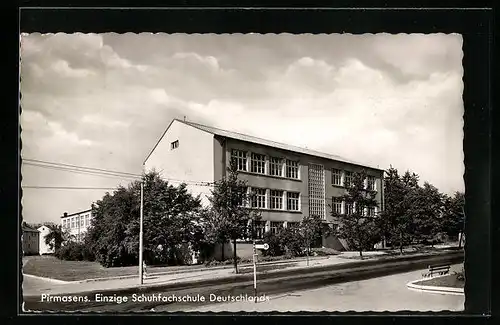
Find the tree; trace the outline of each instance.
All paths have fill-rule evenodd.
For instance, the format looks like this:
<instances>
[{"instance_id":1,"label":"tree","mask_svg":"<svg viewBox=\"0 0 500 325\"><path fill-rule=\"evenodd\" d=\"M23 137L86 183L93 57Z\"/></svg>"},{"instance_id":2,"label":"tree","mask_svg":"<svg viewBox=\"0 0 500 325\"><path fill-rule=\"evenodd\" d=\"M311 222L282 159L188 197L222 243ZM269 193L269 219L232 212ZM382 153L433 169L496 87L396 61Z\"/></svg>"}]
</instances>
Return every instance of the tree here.
<instances>
[{"instance_id":1,"label":"tree","mask_svg":"<svg viewBox=\"0 0 500 325\"><path fill-rule=\"evenodd\" d=\"M374 243L378 241L379 229L374 212L378 204L376 200L376 192L365 188L364 181L367 175L365 171L353 173L353 178L351 184L347 187L346 194L341 197L345 203L346 207L344 213L338 213L332 210L332 216L339 220L340 224L336 231L337 236L348 241L349 245L358 251L361 259L363 258L362 251L373 246Z\"/></svg>"},{"instance_id":2,"label":"tree","mask_svg":"<svg viewBox=\"0 0 500 325\"><path fill-rule=\"evenodd\" d=\"M399 243L400 254L403 254L403 246L412 240L414 231L413 215L411 209L417 193L419 177L417 174L408 171L401 177L396 169L392 167L386 171L386 175L384 179L384 211L382 211L380 223L385 237L391 241L393 248L395 243Z\"/></svg>"},{"instance_id":3,"label":"tree","mask_svg":"<svg viewBox=\"0 0 500 325\"><path fill-rule=\"evenodd\" d=\"M464 215L465 198L465 194L462 192L455 192L453 196L446 196L444 200L444 207L442 229L444 232L451 236L456 236L454 235L459 234L459 248L461 247L462 239L464 231L465 213Z\"/></svg>"},{"instance_id":4,"label":"tree","mask_svg":"<svg viewBox=\"0 0 500 325\"><path fill-rule=\"evenodd\" d=\"M324 227L321 217L314 215L307 215L309 216L304 216L301 222L300 227L300 234L302 238L304 246L306 250L307 265L309 265L309 256L312 243L322 231Z\"/></svg>"},{"instance_id":5,"label":"tree","mask_svg":"<svg viewBox=\"0 0 500 325\"><path fill-rule=\"evenodd\" d=\"M143 226L144 251L145 261L149 264L158 264L162 263L173 264L184 263L187 257L183 250L183 246L190 244L197 238L197 222L201 205L199 197L194 197L188 192L185 183L176 187L171 185L166 181L162 179L159 173L153 171L143 175L144 189L143 211L144 215ZM93 220L86 237L86 241L91 247L97 261L106 266L121 266L137 264L139 250L140 194L140 181L134 181L127 187L118 187L113 194L106 193L104 197L92 205Z\"/></svg>"},{"instance_id":6,"label":"tree","mask_svg":"<svg viewBox=\"0 0 500 325\"><path fill-rule=\"evenodd\" d=\"M46 225L49 230L49 231L46 236L45 234L44 240L45 244L49 246L50 250L54 250L55 254L59 251L62 246L64 242L71 239L71 236L64 230L63 230L61 225L51 224L46 224Z\"/></svg>"},{"instance_id":7,"label":"tree","mask_svg":"<svg viewBox=\"0 0 500 325\"><path fill-rule=\"evenodd\" d=\"M441 230L444 196L440 193L438 189L426 181L422 187L417 187L413 193L413 198L409 212L411 215L413 226L413 236L420 240L431 241L433 245L436 236Z\"/></svg>"},{"instance_id":8,"label":"tree","mask_svg":"<svg viewBox=\"0 0 500 325\"><path fill-rule=\"evenodd\" d=\"M250 204L254 195L247 193L247 182L238 179L238 173L236 159L231 159L230 165L227 169L227 174L223 176L221 180L215 182L211 197L209 199L211 206L211 211L206 214L207 220L206 224L207 228L207 235L215 241L221 244L224 251L224 244L230 239L233 244L233 258L235 273L238 273L237 263L236 242L237 239L247 237L248 233L248 222L257 216L258 212L249 208L249 202Z\"/></svg>"}]
</instances>

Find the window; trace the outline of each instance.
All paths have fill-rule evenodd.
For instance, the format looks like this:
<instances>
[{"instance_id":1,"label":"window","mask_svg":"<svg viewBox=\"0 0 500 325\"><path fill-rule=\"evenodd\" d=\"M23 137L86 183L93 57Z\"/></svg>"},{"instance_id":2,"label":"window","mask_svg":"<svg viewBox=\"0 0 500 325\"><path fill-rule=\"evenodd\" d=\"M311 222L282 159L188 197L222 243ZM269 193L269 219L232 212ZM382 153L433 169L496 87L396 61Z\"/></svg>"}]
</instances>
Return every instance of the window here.
<instances>
[{"instance_id":1,"label":"window","mask_svg":"<svg viewBox=\"0 0 500 325\"><path fill-rule=\"evenodd\" d=\"M295 192L287 192L287 210L294 211L299 211L299 193Z\"/></svg>"},{"instance_id":2,"label":"window","mask_svg":"<svg viewBox=\"0 0 500 325\"><path fill-rule=\"evenodd\" d=\"M277 234L283 227L283 222L277 222L271 221L270 226L270 230L272 234Z\"/></svg>"},{"instance_id":3,"label":"window","mask_svg":"<svg viewBox=\"0 0 500 325\"><path fill-rule=\"evenodd\" d=\"M341 214L342 212L342 199L337 197L333 197L332 200L332 211L338 214Z\"/></svg>"},{"instance_id":4,"label":"window","mask_svg":"<svg viewBox=\"0 0 500 325\"><path fill-rule=\"evenodd\" d=\"M298 222L287 222L287 228L292 229L296 229L298 228L300 223Z\"/></svg>"},{"instance_id":5,"label":"window","mask_svg":"<svg viewBox=\"0 0 500 325\"><path fill-rule=\"evenodd\" d=\"M286 177L289 178L298 179L298 163L297 161L287 160L286 163Z\"/></svg>"},{"instance_id":6,"label":"window","mask_svg":"<svg viewBox=\"0 0 500 325\"><path fill-rule=\"evenodd\" d=\"M83 227L84 225L84 216L82 216L84 215L80 216L80 227Z\"/></svg>"},{"instance_id":7,"label":"window","mask_svg":"<svg viewBox=\"0 0 500 325\"><path fill-rule=\"evenodd\" d=\"M179 147L179 141L177 140L173 142L171 142L171 150L175 149Z\"/></svg>"},{"instance_id":8,"label":"window","mask_svg":"<svg viewBox=\"0 0 500 325\"><path fill-rule=\"evenodd\" d=\"M90 216L88 213L85 217L85 220L86 226L90 226Z\"/></svg>"},{"instance_id":9,"label":"window","mask_svg":"<svg viewBox=\"0 0 500 325\"><path fill-rule=\"evenodd\" d=\"M332 185L342 186L342 171L338 169L332 169Z\"/></svg>"},{"instance_id":10,"label":"window","mask_svg":"<svg viewBox=\"0 0 500 325\"><path fill-rule=\"evenodd\" d=\"M350 215L353 214L354 209L353 208L353 204L351 203L345 202L345 213L346 215Z\"/></svg>"},{"instance_id":11,"label":"window","mask_svg":"<svg viewBox=\"0 0 500 325\"><path fill-rule=\"evenodd\" d=\"M255 230L254 228L255 234L255 238L258 239L262 239L265 232L265 226L266 222L264 221L256 221L255 224Z\"/></svg>"},{"instance_id":12,"label":"window","mask_svg":"<svg viewBox=\"0 0 500 325\"><path fill-rule=\"evenodd\" d=\"M373 217L374 215L375 217L375 207L368 207L367 210L367 216Z\"/></svg>"},{"instance_id":13,"label":"window","mask_svg":"<svg viewBox=\"0 0 500 325\"><path fill-rule=\"evenodd\" d=\"M363 216L364 216L364 207L358 206L357 203L355 207L357 212L358 213Z\"/></svg>"},{"instance_id":14,"label":"window","mask_svg":"<svg viewBox=\"0 0 500 325\"><path fill-rule=\"evenodd\" d=\"M269 174L273 176L283 176L283 162L281 158L271 157L270 160L270 170Z\"/></svg>"},{"instance_id":15,"label":"window","mask_svg":"<svg viewBox=\"0 0 500 325\"><path fill-rule=\"evenodd\" d=\"M270 193L270 209L279 209L279 210L283 209L283 191L277 190L271 190Z\"/></svg>"},{"instance_id":16,"label":"window","mask_svg":"<svg viewBox=\"0 0 500 325\"><path fill-rule=\"evenodd\" d=\"M235 150L233 148L232 153L232 158L236 160L237 166L237 170L242 171L247 171L247 154L245 151Z\"/></svg>"},{"instance_id":17,"label":"window","mask_svg":"<svg viewBox=\"0 0 500 325\"><path fill-rule=\"evenodd\" d=\"M254 191L254 195L252 199L252 208L266 208L266 191L265 189L255 188L252 190Z\"/></svg>"},{"instance_id":18,"label":"window","mask_svg":"<svg viewBox=\"0 0 500 325\"><path fill-rule=\"evenodd\" d=\"M265 155L258 154L254 153L252 153L251 156L251 172L256 173L265 174Z\"/></svg>"},{"instance_id":19,"label":"window","mask_svg":"<svg viewBox=\"0 0 500 325\"><path fill-rule=\"evenodd\" d=\"M349 171L346 171L345 174L345 179L344 183L345 187L350 187L352 184L353 177L353 173Z\"/></svg>"},{"instance_id":20,"label":"window","mask_svg":"<svg viewBox=\"0 0 500 325\"><path fill-rule=\"evenodd\" d=\"M66 219L63 219L62 222L62 226L64 230L66 227Z\"/></svg>"},{"instance_id":21,"label":"window","mask_svg":"<svg viewBox=\"0 0 500 325\"><path fill-rule=\"evenodd\" d=\"M309 204L309 216L317 216L323 219L325 218L325 187L324 166L317 164L309 164L308 171L308 182Z\"/></svg>"},{"instance_id":22,"label":"window","mask_svg":"<svg viewBox=\"0 0 500 325\"><path fill-rule=\"evenodd\" d=\"M73 216L71 219L71 228L75 228L75 220Z\"/></svg>"},{"instance_id":23,"label":"window","mask_svg":"<svg viewBox=\"0 0 500 325\"><path fill-rule=\"evenodd\" d=\"M369 190L374 191L375 189L375 178L372 176L367 176L367 190Z\"/></svg>"}]
</instances>

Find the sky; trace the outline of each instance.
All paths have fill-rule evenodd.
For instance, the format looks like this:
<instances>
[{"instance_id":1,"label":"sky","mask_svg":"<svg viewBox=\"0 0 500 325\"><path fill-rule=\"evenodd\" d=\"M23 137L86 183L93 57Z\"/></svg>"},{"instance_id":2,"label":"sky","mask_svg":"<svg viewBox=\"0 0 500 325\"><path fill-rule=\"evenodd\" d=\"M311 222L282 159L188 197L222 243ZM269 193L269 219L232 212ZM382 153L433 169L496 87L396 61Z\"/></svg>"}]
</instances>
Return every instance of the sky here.
<instances>
[{"instance_id":1,"label":"sky","mask_svg":"<svg viewBox=\"0 0 500 325\"><path fill-rule=\"evenodd\" d=\"M337 155L362 163L387 168L391 165L400 171L411 170L447 194L464 190L463 137L463 100L462 37L458 34L322 34L318 35L266 34L115 34L44 34L21 34L21 121L22 158L140 174L143 161L173 118L191 121ZM22 215L26 222L59 221L61 214L89 209L92 202L101 199L106 190L72 190L23 188ZM22 164L22 186L111 187L128 184L131 180L77 174Z\"/></svg>"}]
</instances>

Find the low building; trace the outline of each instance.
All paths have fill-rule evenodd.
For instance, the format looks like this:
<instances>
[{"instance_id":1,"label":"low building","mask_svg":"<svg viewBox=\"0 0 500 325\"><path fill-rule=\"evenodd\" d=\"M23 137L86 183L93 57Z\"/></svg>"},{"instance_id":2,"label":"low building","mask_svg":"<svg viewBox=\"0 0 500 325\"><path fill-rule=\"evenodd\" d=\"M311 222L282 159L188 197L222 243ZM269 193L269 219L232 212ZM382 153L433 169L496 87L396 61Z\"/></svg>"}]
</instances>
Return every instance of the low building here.
<instances>
[{"instance_id":1,"label":"low building","mask_svg":"<svg viewBox=\"0 0 500 325\"><path fill-rule=\"evenodd\" d=\"M22 225L22 241L23 255L32 255L39 254L39 231L30 227L26 225Z\"/></svg>"},{"instance_id":2,"label":"low building","mask_svg":"<svg viewBox=\"0 0 500 325\"><path fill-rule=\"evenodd\" d=\"M232 157L236 160L241 179L246 181L250 190L257 194L250 207L261 210L262 220L258 226L258 237L269 231L275 233L282 228L296 226L305 216L314 215L321 217L323 221L334 227L338 225L331 215L332 208L341 213L354 209L340 198L346 193L346 187L355 172L363 170L368 174L364 187L376 191L377 208L363 212L369 215L376 215L383 207L383 169L354 162L336 155L306 149L195 123L174 119L167 128L144 162L146 171L154 169L159 170L165 179L185 180L188 188L193 195L200 194L204 205L208 204L210 188L206 185L219 180L225 175ZM348 248L345 241L330 237L323 238L319 245L340 250Z\"/></svg>"},{"instance_id":3,"label":"low building","mask_svg":"<svg viewBox=\"0 0 500 325\"><path fill-rule=\"evenodd\" d=\"M40 255L47 254L53 254L54 252L54 247L50 248L50 245L46 244L45 237L46 236L51 232L50 228L45 225L41 225L37 230L39 231L39 253Z\"/></svg>"},{"instance_id":4,"label":"low building","mask_svg":"<svg viewBox=\"0 0 500 325\"><path fill-rule=\"evenodd\" d=\"M68 232L71 236L70 240L73 240L78 242L82 241L87 231L91 224L92 215L91 209L86 210L70 214L69 215L66 211L61 218L61 225L63 230Z\"/></svg>"}]
</instances>

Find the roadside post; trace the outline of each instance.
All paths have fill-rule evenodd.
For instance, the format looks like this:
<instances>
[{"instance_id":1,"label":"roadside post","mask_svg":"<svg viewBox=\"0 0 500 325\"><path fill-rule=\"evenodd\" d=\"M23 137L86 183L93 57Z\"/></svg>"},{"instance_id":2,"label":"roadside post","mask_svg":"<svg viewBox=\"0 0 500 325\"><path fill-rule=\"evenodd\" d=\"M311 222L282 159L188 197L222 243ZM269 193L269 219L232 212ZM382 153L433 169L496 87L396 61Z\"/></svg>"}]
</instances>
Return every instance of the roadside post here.
<instances>
[{"instance_id":1,"label":"roadside post","mask_svg":"<svg viewBox=\"0 0 500 325\"><path fill-rule=\"evenodd\" d=\"M257 275L256 267L258 256L257 252L256 254L256 249L261 249L266 250L270 247L269 246L267 243L263 244L255 244L255 240L254 239L253 246L253 260L254 280L254 297L256 298L257 296L257 279L256 275ZM255 302L257 302L257 298L256 300L255 298Z\"/></svg>"}]
</instances>

